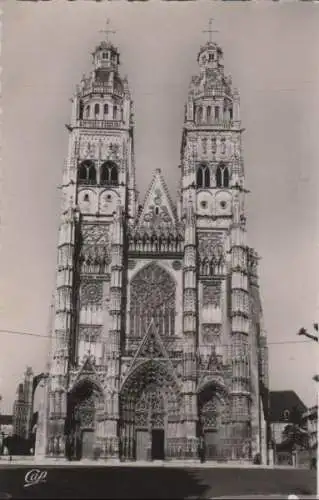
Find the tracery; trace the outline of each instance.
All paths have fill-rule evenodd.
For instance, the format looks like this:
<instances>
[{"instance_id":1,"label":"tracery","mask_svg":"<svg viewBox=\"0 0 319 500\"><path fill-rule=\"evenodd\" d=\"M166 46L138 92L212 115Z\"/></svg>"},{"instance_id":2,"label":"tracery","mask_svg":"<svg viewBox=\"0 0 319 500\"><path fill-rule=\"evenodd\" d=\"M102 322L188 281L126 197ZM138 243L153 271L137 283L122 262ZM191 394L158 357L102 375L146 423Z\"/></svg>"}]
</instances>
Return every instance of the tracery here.
<instances>
[{"instance_id":1,"label":"tracery","mask_svg":"<svg viewBox=\"0 0 319 500\"><path fill-rule=\"evenodd\" d=\"M165 336L173 335L175 327L175 295L176 287L175 282L168 272L156 264L152 263L141 270L136 274L131 283L130 318L130 335L136 337L142 337L146 332L152 318L154 318L156 324L160 335Z\"/></svg>"}]
</instances>

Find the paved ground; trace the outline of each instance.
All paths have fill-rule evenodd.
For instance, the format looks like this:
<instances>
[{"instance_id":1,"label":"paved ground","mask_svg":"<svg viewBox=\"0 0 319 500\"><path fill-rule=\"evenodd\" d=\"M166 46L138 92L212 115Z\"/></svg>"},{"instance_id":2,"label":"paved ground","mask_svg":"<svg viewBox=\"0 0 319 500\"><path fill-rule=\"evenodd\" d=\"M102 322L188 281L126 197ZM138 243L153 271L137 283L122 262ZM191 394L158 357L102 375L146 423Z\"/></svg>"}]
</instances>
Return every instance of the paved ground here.
<instances>
[{"instance_id":1,"label":"paved ground","mask_svg":"<svg viewBox=\"0 0 319 500\"><path fill-rule=\"evenodd\" d=\"M281 495L285 498L292 493L297 494L301 499L305 495L315 495L315 472L310 470L231 467L212 467L205 464L205 467L160 466L159 465L141 467L124 465L118 466L90 466L70 464L66 467L49 464L36 465L31 462L27 465L0 461L0 498L5 498L4 493L9 493L12 498L78 498L131 499L136 498L164 499L168 498L181 499L205 499L233 495L255 495L259 494L272 495ZM33 475L29 472L37 468L41 474ZM36 484L32 480L42 480Z\"/></svg>"}]
</instances>

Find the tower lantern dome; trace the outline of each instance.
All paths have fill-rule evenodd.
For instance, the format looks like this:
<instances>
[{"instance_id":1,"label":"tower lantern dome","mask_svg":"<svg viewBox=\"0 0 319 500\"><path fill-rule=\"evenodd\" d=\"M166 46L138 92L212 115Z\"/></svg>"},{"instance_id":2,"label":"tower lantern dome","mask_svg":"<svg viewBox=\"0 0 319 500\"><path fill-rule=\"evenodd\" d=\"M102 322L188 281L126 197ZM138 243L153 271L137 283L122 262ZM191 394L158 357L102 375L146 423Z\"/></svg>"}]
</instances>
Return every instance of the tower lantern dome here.
<instances>
[{"instance_id":1,"label":"tower lantern dome","mask_svg":"<svg viewBox=\"0 0 319 500\"><path fill-rule=\"evenodd\" d=\"M118 50L111 42L107 41L102 41L95 49L92 54L93 58L93 62L95 69L117 69L120 63L120 55Z\"/></svg>"},{"instance_id":2,"label":"tower lantern dome","mask_svg":"<svg viewBox=\"0 0 319 500\"><path fill-rule=\"evenodd\" d=\"M218 69L223 68L223 52L221 48L217 43L209 41L204 45L200 49L197 59L199 65L202 70L209 69Z\"/></svg>"}]
</instances>

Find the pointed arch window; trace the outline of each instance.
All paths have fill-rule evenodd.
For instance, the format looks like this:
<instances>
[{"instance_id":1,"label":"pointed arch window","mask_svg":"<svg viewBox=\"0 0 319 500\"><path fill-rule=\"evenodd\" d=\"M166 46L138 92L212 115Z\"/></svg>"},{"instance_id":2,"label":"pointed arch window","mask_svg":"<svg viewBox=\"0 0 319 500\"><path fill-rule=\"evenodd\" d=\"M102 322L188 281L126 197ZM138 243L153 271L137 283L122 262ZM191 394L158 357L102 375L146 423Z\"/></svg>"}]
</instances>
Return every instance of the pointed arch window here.
<instances>
[{"instance_id":1,"label":"pointed arch window","mask_svg":"<svg viewBox=\"0 0 319 500\"><path fill-rule=\"evenodd\" d=\"M197 109L197 122L200 123L202 122L203 116L203 110L202 106L199 106Z\"/></svg>"},{"instance_id":2,"label":"pointed arch window","mask_svg":"<svg viewBox=\"0 0 319 500\"><path fill-rule=\"evenodd\" d=\"M197 188L210 187L210 173L208 165L203 164L198 167L197 172L196 182Z\"/></svg>"},{"instance_id":3,"label":"pointed arch window","mask_svg":"<svg viewBox=\"0 0 319 500\"><path fill-rule=\"evenodd\" d=\"M87 105L85 110L85 114L86 118L89 118L90 116L90 105Z\"/></svg>"},{"instance_id":4,"label":"pointed arch window","mask_svg":"<svg viewBox=\"0 0 319 500\"><path fill-rule=\"evenodd\" d=\"M229 172L229 168L223 163L222 163L217 167L216 174L216 186L219 187L229 187L230 176Z\"/></svg>"},{"instance_id":5,"label":"pointed arch window","mask_svg":"<svg viewBox=\"0 0 319 500\"><path fill-rule=\"evenodd\" d=\"M211 113L212 109L211 106L208 106L207 109L207 122L210 123L211 121Z\"/></svg>"},{"instance_id":6,"label":"pointed arch window","mask_svg":"<svg viewBox=\"0 0 319 500\"><path fill-rule=\"evenodd\" d=\"M82 100L80 100L79 103L79 119L81 120L83 119L84 109L84 105Z\"/></svg>"},{"instance_id":7,"label":"pointed arch window","mask_svg":"<svg viewBox=\"0 0 319 500\"><path fill-rule=\"evenodd\" d=\"M153 319L160 335L163 336L169 336L175 334L176 285L172 276L164 269L155 263L153 263L141 269L133 278L130 287L130 335L133 337L142 337L144 336L151 321Z\"/></svg>"},{"instance_id":8,"label":"pointed arch window","mask_svg":"<svg viewBox=\"0 0 319 500\"><path fill-rule=\"evenodd\" d=\"M229 109L229 117L231 121L233 118L233 109L231 106Z\"/></svg>"},{"instance_id":9,"label":"pointed arch window","mask_svg":"<svg viewBox=\"0 0 319 500\"><path fill-rule=\"evenodd\" d=\"M94 107L94 114L95 118L98 118L100 111L100 106L97 102Z\"/></svg>"},{"instance_id":10,"label":"pointed arch window","mask_svg":"<svg viewBox=\"0 0 319 500\"><path fill-rule=\"evenodd\" d=\"M100 178L100 183L103 185L118 185L118 169L117 165L113 162L112 161L108 161L103 163L101 167Z\"/></svg>"},{"instance_id":11,"label":"pointed arch window","mask_svg":"<svg viewBox=\"0 0 319 500\"><path fill-rule=\"evenodd\" d=\"M117 113L118 109L116 105L113 107L113 120L116 120L117 118Z\"/></svg>"},{"instance_id":12,"label":"pointed arch window","mask_svg":"<svg viewBox=\"0 0 319 500\"><path fill-rule=\"evenodd\" d=\"M219 106L215 106L214 113L215 111L215 120L219 120L220 116L220 110Z\"/></svg>"},{"instance_id":13,"label":"pointed arch window","mask_svg":"<svg viewBox=\"0 0 319 500\"><path fill-rule=\"evenodd\" d=\"M80 184L89 184L91 185L96 184L96 170L94 162L89 160L85 160L79 165L78 170L78 180Z\"/></svg>"},{"instance_id":14,"label":"pointed arch window","mask_svg":"<svg viewBox=\"0 0 319 500\"><path fill-rule=\"evenodd\" d=\"M106 117L108 115L109 111L109 107L107 103L105 105L104 103L103 112L104 116Z\"/></svg>"}]
</instances>

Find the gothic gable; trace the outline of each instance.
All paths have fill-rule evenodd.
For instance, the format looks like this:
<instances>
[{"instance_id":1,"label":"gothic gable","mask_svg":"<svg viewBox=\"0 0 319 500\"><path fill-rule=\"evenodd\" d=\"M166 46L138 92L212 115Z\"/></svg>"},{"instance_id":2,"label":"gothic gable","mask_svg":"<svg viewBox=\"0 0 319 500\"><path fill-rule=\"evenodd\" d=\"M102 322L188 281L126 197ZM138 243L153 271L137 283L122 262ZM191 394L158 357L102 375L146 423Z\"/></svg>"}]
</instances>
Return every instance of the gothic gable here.
<instances>
[{"instance_id":1,"label":"gothic gable","mask_svg":"<svg viewBox=\"0 0 319 500\"><path fill-rule=\"evenodd\" d=\"M176 210L170 197L168 189L161 173L160 169L157 169L154 175L146 195L143 206L138 216L137 225L139 227L144 226L148 226L152 228L156 228L159 226L175 226L176 222Z\"/></svg>"},{"instance_id":2,"label":"gothic gable","mask_svg":"<svg viewBox=\"0 0 319 500\"><path fill-rule=\"evenodd\" d=\"M155 360L163 362L167 366L170 373L172 377L173 377L178 387L178 380L172 363L170 359L167 351L162 340L157 327L155 323L154 319L152 319L146 332L144 337L141 342L132 361L131 365L128 371L125 376L125 380L129 377L141 362L143 363L147 360Z\"/></svg>"},{"instance_id":3,"label":"gothic gable","mask_svg":"<svg viewBox=\"0 0 319 500\"><path fill-rule=\"evenodd\" d=\"M95 360L93 356L89 355L83 359L83 363L75 377L72 377L70 391L81 382L84 380L88 380L97 386L103 393L103 385L99 375L95 366Z\"/></svg>"}]
</instances>

